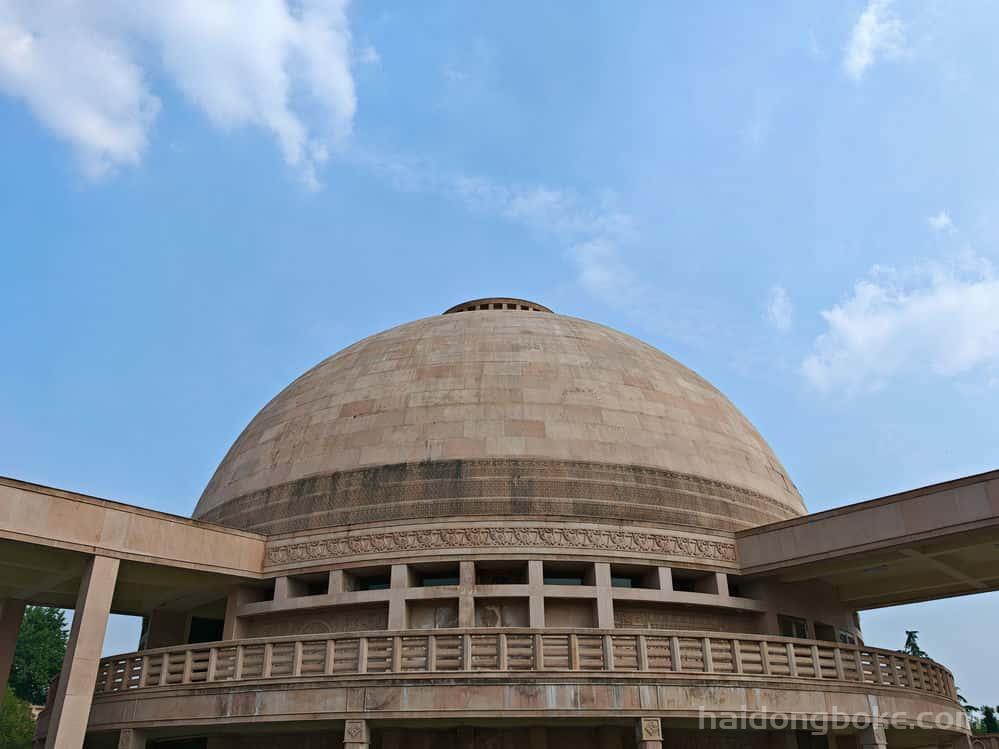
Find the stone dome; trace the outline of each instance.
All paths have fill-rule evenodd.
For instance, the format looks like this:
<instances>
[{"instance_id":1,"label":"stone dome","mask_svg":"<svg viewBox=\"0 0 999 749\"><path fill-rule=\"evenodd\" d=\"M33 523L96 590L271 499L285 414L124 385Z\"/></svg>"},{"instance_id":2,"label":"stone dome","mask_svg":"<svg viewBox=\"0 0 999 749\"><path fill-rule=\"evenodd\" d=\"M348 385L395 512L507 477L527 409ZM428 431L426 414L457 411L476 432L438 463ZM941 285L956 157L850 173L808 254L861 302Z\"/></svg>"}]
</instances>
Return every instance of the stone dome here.
<instances>
[{"instance_id":1,"label":"stone dome","mask_svg":"<svg viewBox=\"0 0 999 749\"><path fill-rule=\"evenodd\" d=\"M194 511L195 518L270 534L333 526L458 516L555 517L676 526L731 531L804 514L802 499L774 453L748 420L711 384L657 349L623 333L589 321L555 314L537 303L503 298L468 301L441 315L404 324L364 339L323 361L291 383L254 417L217 468Z\"/></svg>"}]
</instances>

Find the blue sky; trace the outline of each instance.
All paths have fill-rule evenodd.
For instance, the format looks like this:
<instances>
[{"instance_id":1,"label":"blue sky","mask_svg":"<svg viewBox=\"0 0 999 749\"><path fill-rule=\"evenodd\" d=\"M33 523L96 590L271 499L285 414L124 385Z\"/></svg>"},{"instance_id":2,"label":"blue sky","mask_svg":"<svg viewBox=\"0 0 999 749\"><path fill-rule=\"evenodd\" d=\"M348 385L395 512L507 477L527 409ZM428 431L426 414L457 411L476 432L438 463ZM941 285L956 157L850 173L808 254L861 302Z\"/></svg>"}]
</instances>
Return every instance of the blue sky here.
<instances>
[{"instance_id":1,"label":"blue sky","mask_svg":"<svg viewBox=\"0 0 999 749\"><path fill-rule=\"evenodd\" d=\"M624 3L356 3L268 0L203 3L48 2L0 1L0 351L0 473L187 515L225 450L256 410L307 366L363 336L485 294L520 296L627 331L665 350L713 381L749 416L780 455L813 511L999 467L999 105L994 37L999 7L985 0L736 4ZM864 631L872 644L899 648L906 629L919 629L925 649L952 668L971 702L999 702L994 680L999 594L867 613ZM109 650L130 649L135 625L121 620L112 627Z\"/></svg>"}]
</instances>

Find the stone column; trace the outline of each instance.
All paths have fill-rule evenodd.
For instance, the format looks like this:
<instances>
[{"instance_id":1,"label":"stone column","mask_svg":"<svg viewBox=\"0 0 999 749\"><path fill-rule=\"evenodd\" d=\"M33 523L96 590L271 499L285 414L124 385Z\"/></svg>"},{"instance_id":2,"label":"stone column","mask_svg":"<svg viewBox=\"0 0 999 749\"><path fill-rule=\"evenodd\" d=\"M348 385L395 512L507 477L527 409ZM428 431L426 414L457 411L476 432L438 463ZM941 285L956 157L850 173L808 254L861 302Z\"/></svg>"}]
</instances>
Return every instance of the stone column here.
<instances>
[{"instance_id":1,"label":"stone column","mask_svg":"<svg viewBox=\"0 0 999 749\"><path fill-rule=\"evenodd\" d=\"M5 693L16 645L26 603L22 600L9 598L0 601L0 698Z\"/></svg>"},{"instance_id":2,"label":"stone column","mask_svg":"<svg viewBox=\"0 0 999 749\"><path fill-rule=\"evenodd\" d=\"M87 563L80 586L66 652L51 713L46 741L46 749L81 749L84 741L104 639L119 567L119 560L96 555Z\"/></svg>"},{"instance_id":3,"label":"stone column","mask_svg":"<svg viewBox=\"0 0 999 749\"><path fill-rule=\"evenodd\" d=\"M661 721L659 718L640 718L636 726L636 740L638 749L663 749L663 743Z\"/></svg>"},{"instance_id":4,"label":"stone column","mask_svg":"<svg viewBox=\"0 0 999 749\"><path fill-rule=\"evenodd\" d=\"M369 749L370 745L370 736L368 724L366 720L346 720L344 731L344 749Z\"/></svg>"},{"instance_id":5,"label":"stone column","mask_svg":"<svg viewBox=\"0 0 999 749\"><path fill-rule=\"evenodd\" d=\"M405 629L407 625L406 596L408 585L408 566L404 564L396 564L391 567L389 598L389 607L387 629L396 631Z\"/></svg>"},{"instance_id":6,"label":"stone column","mask_svg":"<svg viewBox=\"0 0 999 749\"><path fill-rule=\"evenodd\" d=\"M887 749L884 726L876 723L862 730L858 736L861 749Z\"/></svg>"},{"instance_id":7,"label":"stone column","mask_svg":"<svg viewBox=\"0 0 999 749\"><path fill-rule=\"evenodd\" d=\"M144 732L133 729L126 728L121 730L119 734L118 749L145 749L146 745L146 736Z\"/></svg>"},{"instance_id":8,"label":"stone column","mask_svg":"<svg viewBox=\"0 0 999 749\"><path fill-rule=\"evenodd\" d=\"M459 573L458 626L462 628L475 627L474 601L473 592L475 585L475 574L474 563L470 561L460 561L459 566Z\"/></svg>"},{"instance_id":9,"label":"stone column","mask_svg":"<svg viewBox=\"0 0 999 749\"><path fill-rule=\"evenodd\" d=\"M545 623L544 581L543 570L543 562L539 560L529 560L528 565L529 618L529 627L534 628L543 628Z\"/></svg>"},{"instance_id":10,"label":"stone column","mask_svg":"<svg viewBox=\"0 0 999 749\"><path fill-rule=\"evenodd\" d=\"M595 566L595 585L597 597L596 604L597 627L603 629L610 629L614 627L614 615L610 564L597 562Z\"/></svg>"}]
</instances>

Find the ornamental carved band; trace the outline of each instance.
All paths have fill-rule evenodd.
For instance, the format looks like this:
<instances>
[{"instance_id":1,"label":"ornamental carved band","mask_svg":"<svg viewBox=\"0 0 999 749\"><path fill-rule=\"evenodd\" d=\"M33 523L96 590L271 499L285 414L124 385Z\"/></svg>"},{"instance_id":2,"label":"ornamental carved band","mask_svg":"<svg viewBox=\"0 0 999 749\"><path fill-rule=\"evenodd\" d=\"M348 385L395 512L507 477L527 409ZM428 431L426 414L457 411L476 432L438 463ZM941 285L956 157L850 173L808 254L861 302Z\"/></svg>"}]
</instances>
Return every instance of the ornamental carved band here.
<instances>
[{"instance_id":1,"label":"ornamental carved band","mask_svg":"<svg viewBox=\"0 0 999 749\"><path fill-rule=\"evenodd\" d=\"M736 551L734 543L671 534L580 528L550 528L498 526L410 530L314 539L302 542L270 546L267 551L267 566L273 566L291 563L337 559L353 555L459 549L510 548L539 548L591 550L638 553L711 562L736 562Z\"/></svg>"}]
</instances>

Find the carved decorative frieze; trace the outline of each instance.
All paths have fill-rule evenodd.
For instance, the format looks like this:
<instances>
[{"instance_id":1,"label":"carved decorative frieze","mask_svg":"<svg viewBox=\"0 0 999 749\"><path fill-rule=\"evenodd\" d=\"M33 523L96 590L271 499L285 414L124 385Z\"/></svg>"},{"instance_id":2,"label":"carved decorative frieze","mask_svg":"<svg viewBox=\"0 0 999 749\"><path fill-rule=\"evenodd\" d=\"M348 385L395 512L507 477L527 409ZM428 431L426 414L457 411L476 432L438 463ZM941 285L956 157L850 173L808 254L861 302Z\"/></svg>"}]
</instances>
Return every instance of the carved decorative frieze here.
<instances>
[{"instance_id":1,"label":"carved decorative frieze","mask_svg":"<svg viewBox=\"0 0 999 749\"><path fill-rule=\"evenodd\" d=\"M460 549L494 549L517 548L593 551L616 553L638 553L649 556L687 559L703 562L735 563L736 559L735 544L727 541L664 533L611 529L564 527L473 526L467 527L416 529L363 534L316 536L305 541L269 544L265 561L268 566L335 560L352 556Z\"/></svg>"}]
</instances>

